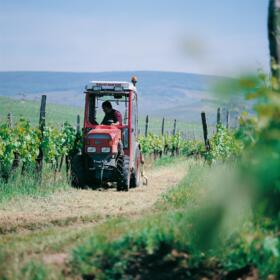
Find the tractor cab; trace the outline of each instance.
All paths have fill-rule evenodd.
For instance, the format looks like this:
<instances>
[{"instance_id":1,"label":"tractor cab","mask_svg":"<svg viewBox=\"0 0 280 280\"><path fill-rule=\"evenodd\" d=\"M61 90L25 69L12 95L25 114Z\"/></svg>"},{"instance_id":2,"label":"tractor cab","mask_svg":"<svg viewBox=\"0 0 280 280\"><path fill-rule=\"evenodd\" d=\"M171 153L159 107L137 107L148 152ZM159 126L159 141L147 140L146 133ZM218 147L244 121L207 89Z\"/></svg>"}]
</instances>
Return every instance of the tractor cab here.
<instances>
[{"instance_id":1,"label":"tractor cab","mask_svg":"<svg viewBox=\"0 0 280 280\"><path fill-rule=\"evenodd\" d=\"M119 137L121 138L122 146L123 144L124 153L128 156L133 153L133 149L131 149L138 136L138 117L137 94L136 88L132 83L124 82L115 82L93 81L86 86L85 95L86 93L86 100L84 120L84 129L85 137L89 137L90 139L98 137L101 139L104 137L111 138L112 141ZM119 124L115 125L112 119L112 124L103 125L102 122L105 116L102 107L102 102L109 101L112 105L113 109L120 113L122 119ZM96 142L88 141L85 146L86 153L91 153L91 145ZM114 144L111 148L110 152L115 152L116 150ZM98 153L98 149L95 153Z\"/></svg>"},{"instance_id":2,"label":"tractor cab","mask_svg":"<svg viewBox=\"0 0 280 280\"><path fill-rule=\"evenodd\" d=\"M116 182L118 190L128 190L130 187L139 185L140 177L140 147L137 141L138 137L138 114L137 91L135 85L137 81L133 80L130 82L106 81L93 81L86 85L85 90L85 105L83 135L83 148L82 155L76 155L76 161L78 161L79 168L75 167L77 164L73 162L72 174L73 184L82 187L86 185L98 185L109 182ZM104 109L104 102L112 107L109 112ZM117 119L113 116L117 115Z\"/></svg>"}]
</instances>

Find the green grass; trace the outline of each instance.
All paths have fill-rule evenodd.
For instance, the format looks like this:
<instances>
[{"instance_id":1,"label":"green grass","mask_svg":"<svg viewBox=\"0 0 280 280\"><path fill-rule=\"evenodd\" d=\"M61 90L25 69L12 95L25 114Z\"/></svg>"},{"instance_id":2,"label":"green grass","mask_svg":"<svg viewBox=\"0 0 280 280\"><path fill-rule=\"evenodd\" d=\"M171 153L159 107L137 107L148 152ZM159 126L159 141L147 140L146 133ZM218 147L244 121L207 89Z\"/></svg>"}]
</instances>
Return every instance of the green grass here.
<instances>
[{"instance_id":1,"label":"green grass","mask_svg":"<svg viewBox=\"0 0 280 280\"><path fill-rule=\"evenodd\" d=\"M14 198L27 196L30 197L39 197L46 196L57 191L62 190L68 189L69 187L66 176L63 172L57 174L56 179L54 175L54 171L50 167L46 166L43 170L41 182L37 177L33 170L28 171L23 176L20 169L17 170L7 182L0 178L0 205Z\"/></svg>"},{"instance_id":2,"label":"green grass","mask_svg":"<svg viewBox=\"0 0 280 280\"><path fill-rule=\"evenodd\" d=\"M159 167L164 166L171 165L181 160L185 160L185 158L183 157L174 157L165 155L163 156L155 161L154 160L154 165L155 167Z\"/></svg>"}]
</instances>

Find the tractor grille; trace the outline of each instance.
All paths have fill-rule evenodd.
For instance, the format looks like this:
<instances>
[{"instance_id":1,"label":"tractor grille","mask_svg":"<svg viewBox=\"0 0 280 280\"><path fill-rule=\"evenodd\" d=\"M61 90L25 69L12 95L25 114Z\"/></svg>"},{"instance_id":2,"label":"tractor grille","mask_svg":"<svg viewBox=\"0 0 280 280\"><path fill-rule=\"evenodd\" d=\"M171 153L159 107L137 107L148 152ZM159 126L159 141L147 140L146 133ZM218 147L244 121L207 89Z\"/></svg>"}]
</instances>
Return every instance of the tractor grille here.
<instances>
[{"instance_id":1,"label":"tractor grille","mask_svg":"<svg viewBox=\"0 0 280 280\"><path fill-rule=\"evenodd\" d=\"M112 155L108 155L98 154L99 155L89 156L88 159L88 169L92 170L101 169L111 169L115 167L115 160L116 159L112 158Z\"/></svg>"}]
</instances>

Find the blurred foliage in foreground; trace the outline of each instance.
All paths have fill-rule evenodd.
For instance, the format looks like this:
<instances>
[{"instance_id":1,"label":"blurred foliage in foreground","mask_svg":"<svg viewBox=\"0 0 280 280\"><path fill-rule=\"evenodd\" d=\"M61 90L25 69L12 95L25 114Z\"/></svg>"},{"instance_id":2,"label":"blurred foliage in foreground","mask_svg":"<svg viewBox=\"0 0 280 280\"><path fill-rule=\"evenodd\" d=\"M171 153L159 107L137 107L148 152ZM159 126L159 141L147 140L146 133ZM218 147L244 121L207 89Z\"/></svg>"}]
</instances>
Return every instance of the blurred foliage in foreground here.
<instances>
[{"instance_id":1,"label":"blurred foliage in foreground","mask_svg":"<svg viewBox=\"0 0 280 280\"><path fill-rule=\"evenodd\" d=\"M275 85L275 80L270 81L264 75L260 75L258 79L253 79L241 80L240 83L247 91L247 98L256 100L255 110L257 114L254 118L249 118L245 114L241 120L241 126L237 137L243 141L245 146L240 168L246 184L251 187L251 191L255 196L255 205L264 215L273 219L276 223L279 223L280 205L280 115L280 91L271 89L280 87Z\"/></svg>"}]
</instances>

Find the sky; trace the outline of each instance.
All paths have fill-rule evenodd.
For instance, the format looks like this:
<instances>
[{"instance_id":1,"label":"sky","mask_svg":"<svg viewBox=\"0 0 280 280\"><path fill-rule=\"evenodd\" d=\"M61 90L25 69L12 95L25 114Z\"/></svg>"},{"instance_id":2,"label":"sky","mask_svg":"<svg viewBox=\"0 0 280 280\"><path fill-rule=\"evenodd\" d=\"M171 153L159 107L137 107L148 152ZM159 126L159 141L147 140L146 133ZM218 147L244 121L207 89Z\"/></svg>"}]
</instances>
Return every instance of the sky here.
<instances>
[{"instance_id":1,"label":"sky","mask_svg":"<svg viewBox=\"0 0 280 280\"><path fill-rule=\"evenodd\" d=\"M0 0L0 71L61 71L84 72L149 70L169 71L234 76L242 73L259 69L268 71L269 59L267 32L267 14L268 0L141 0L135 1L119 0Z\"/></svg>"}]
</instances>

